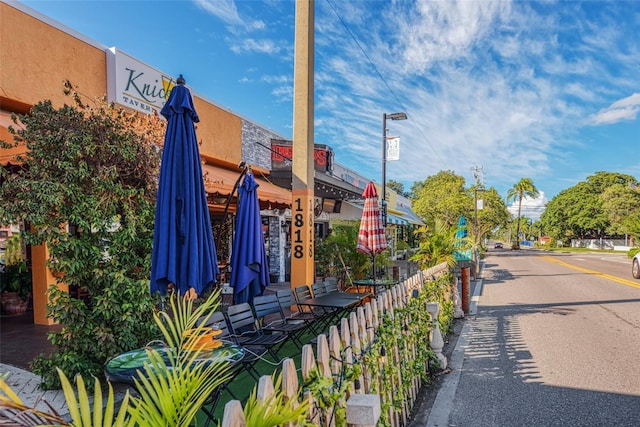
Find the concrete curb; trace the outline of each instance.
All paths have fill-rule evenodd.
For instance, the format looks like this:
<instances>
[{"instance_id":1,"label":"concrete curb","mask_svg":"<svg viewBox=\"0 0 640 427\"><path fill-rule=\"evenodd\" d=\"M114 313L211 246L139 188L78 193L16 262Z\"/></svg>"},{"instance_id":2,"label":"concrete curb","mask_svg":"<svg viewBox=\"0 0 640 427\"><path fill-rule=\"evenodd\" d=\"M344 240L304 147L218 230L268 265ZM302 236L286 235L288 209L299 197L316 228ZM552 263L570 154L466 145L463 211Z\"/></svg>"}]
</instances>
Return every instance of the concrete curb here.
<instances>
[{"instance_id":1,"label":"concrete curb","mask_svg":"<svg viewBox=\"0 0 640 427\"><path fill-rule=\"evenodd\" d=\"M449 418L457 389L464 361L465 352L469 344L472 327L469 317L476 315L481 292L482 294L483 279L479 277L474 289L473 297L470 302L469 312L465 318L465 323L460 334L460 336L452 353L449 365L451 372L446 378L439 390L429 415L426 426L429 427L444 427L449 426ZM482 262L481 267L482 274L484 264Z\"/></svg>"}]
</instances>

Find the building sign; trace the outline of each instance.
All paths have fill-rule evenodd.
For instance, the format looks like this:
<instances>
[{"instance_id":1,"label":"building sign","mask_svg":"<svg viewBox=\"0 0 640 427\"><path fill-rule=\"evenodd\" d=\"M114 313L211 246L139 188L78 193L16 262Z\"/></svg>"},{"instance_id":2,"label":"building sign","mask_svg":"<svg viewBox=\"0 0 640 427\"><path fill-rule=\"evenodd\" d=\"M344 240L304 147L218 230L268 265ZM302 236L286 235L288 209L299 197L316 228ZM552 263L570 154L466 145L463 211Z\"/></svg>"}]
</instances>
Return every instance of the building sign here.
<instances>
[{"instance_id":1,"label":"building sign","mask_svg":"<svg viewBox=\"0 0 640 427\"><path fill-rule=\"evenodd\" d=\"M272 140L271 145L272 155L271 153L272 169L273 171L282 170L291 170L291 160L293 157L293 146L291 141L276 140ZM314 144L314 167L316 171L325 173L333 170L333 151L329 146L318 144Z\"/></svg>"},{"instance_id":2,"label":"building sign","mask_svg":"<svg viewBox=\"0 0 640 427\"><path fill-rule=\"evenodd\" d=\"M387 137L387 161L396 161L400 159L400 137Z\"/></svg>"},{"instance_id":3,"label":"building sign","mask_svg":"<svg viewBox=\"0 0 640 427\"><path fill-rule=\"evenodd\" d=\"M114 47L106 50L107 62L107 92L109 101L131 108L144 113L159 112L167 100L171 90L175 85L175 78L164 74L153 68L120 51Z\"/></svg>"}]
</instances>

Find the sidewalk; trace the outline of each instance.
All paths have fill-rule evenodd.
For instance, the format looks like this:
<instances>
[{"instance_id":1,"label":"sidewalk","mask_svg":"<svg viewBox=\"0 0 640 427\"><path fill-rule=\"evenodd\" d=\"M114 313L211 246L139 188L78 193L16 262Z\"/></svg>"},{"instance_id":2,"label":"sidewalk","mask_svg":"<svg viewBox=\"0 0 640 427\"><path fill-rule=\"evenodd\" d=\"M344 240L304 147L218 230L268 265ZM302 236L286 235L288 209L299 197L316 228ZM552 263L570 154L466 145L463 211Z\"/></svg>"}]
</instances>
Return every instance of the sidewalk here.
<instances>
[{"instance_id":1,"label":"sidewalk","mask_svg":"<svg viewBox=\"0 0 640 427\"><path fill-rule=\"evenodd\" d=\"M51 414L51 407L61 416L64 417L68 414L65 398L62 390L49 390L45 391L38 388L41 382L40 377L24 369L5 364L0 364L0 376L8 375L5 380L7 384L20 398L25 405Z\"/></svg>"},{"instance_id":2,"label":"sidewalk","mask_svg":"<svg viewBox=\"0 0 640 427\"><path fill-rule=\"evenodd\" d=\"M469 313L463 318L454 320L453 331L445 337L445 344L443 352L448 362L447 369L434 375L429 384L423 386L414 407L414 411L407 427L441 427L448 426L448 419L455 394L461 374L465 348L468 346L471 329L469 319L476 315L480 296L482 292L483 283L482 269L476 280L470 280L470 300Z\"/></svg>"}]
</instances>

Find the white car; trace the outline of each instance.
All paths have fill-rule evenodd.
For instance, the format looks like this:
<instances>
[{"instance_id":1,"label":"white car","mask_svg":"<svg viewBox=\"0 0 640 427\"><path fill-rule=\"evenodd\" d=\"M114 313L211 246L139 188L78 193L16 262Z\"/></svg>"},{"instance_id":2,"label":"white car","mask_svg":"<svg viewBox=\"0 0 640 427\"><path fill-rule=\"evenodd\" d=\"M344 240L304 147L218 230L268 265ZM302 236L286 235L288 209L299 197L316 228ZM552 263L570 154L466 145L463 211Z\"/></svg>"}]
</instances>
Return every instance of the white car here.
<instances>
[{"instance_id":1,"label":"white car","mask_svg":"<svg viewBox=\"0 0 640 427\"><path fill-rule=\"evenodd\" d=\"M640 279L640 252L639 252L637 253L636 253L632 260L632 276L637 279Z\"/></svg>"}]
</instances>

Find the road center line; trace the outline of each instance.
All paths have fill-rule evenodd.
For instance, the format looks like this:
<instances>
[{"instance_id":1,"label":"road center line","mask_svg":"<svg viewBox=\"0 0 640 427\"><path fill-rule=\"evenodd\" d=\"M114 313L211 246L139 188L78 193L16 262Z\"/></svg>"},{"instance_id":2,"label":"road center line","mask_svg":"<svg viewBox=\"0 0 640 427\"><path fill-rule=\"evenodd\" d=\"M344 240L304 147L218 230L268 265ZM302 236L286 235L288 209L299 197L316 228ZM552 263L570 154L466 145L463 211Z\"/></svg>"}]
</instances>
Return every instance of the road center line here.
<instances>
[{"instance_id":1,"label":"road center line","mask_svg":"<svg viewBox=\"0 0 640 427\"><path fill-rule=\"evenodd\" d=\"M589 274L601 277L605 279L611 280L622 284L640 289L640 283L629 280L624 279L597 271L584 268L573 265L557 259L553 257L545 255L542 258L548 261L579 271Z\"/></svg>"}]
</instances>

